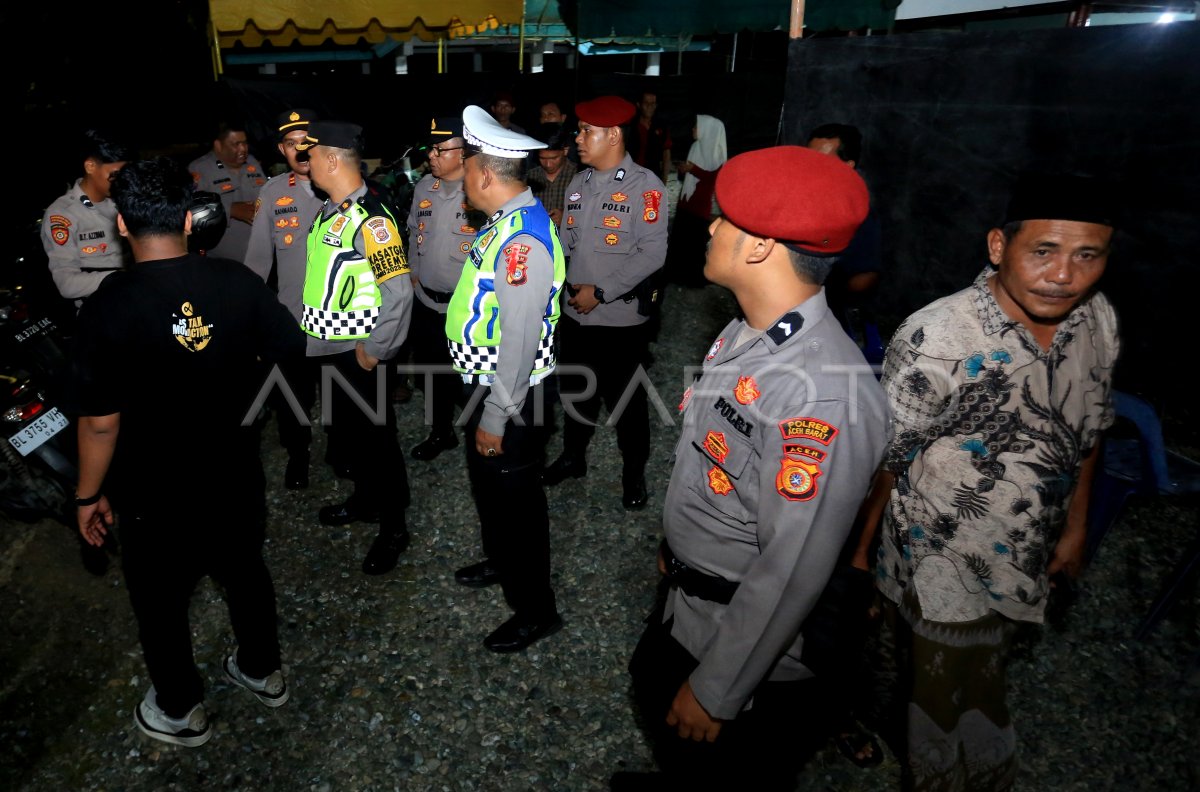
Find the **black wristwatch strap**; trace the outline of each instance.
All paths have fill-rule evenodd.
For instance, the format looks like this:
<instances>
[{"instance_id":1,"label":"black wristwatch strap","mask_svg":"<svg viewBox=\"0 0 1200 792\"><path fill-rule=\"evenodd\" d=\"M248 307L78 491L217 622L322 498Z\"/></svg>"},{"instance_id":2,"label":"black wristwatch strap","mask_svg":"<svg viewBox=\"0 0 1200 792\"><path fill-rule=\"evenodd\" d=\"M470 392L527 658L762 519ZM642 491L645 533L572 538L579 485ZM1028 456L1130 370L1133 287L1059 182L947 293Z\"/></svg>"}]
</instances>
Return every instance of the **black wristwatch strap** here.
<instances>
[{"instance_id":1,"label":"black wristwatch strap","mask_svg":"<svg viewBox=\"0 0 1200 792\"><path fill-rule=\"evenodd\" d=\"M86 506L98 503L102 496L102 492L98 491L95 495L85 498L81 498L76 495L75 499L75 506Z\"/></svg>"}]
</instances>

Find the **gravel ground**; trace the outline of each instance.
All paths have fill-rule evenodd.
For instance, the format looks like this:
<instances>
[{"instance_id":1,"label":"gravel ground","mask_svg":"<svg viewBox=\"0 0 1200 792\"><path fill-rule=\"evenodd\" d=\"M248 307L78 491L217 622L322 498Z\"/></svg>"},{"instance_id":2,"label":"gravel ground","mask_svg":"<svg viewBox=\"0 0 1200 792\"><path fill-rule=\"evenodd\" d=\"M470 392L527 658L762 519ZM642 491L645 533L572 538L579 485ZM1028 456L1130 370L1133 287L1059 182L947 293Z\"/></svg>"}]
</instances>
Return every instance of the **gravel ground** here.
<instances>
[{"instance_id":1,"label":"gravel ground","mask_svg":"<svg viewBox=\"0 0 1200 792\"><path fill-rule=\"evenodd\" d=\"M292 701L275 711L223 680L219 665L233 642L220 592L206 580L197 591L191 611L196 659L206 677L214 738L201 749L174 748L144 738L130 716L148 686L128 599L117 564L102 578L83 572L71 533L56 523L4 524L0 539L0 679L0 788L18 790L604 790L613 770L650 768L650 752L630 713L625 666L654 597L654 558L685 365L695 365L736 307L727 293L711 285L699 290L671 289L651 376L661 396L664 420L652 425L651 507L631 514L620 507L619 459L612 430L600 430L589 452L590 475L548 491L552 520L554 581L566 627L522 653L500 657L484 649L481 638L509 615L498 588L471 591L453 583L453 570L479 558L478 529L460 448L430 463L410 462L413 544L393 574L369 579L358 570L374 528L331 529L316 522L317 507L345 496L347 486L315 463L311 488L294 494L281 488L284 457L269 430L264 443L271 520L266 554L277 588L281 636ZM1165 575L1199 524L1196 503L1131 503L1082 582L1080 597L1060 626L1032 630L1011 668L1012 699L1019 730L1022 790L1180 790L1200 788L1195 746L1200 732L1200 635L1195 588L1144 643L1131 637ZM797 790L897 790L900 770L890 755L876 770L859 770L830 747L805 769ZM397 407L405 452L423 437L422 396Z\"/></svg>"}]
</instances>

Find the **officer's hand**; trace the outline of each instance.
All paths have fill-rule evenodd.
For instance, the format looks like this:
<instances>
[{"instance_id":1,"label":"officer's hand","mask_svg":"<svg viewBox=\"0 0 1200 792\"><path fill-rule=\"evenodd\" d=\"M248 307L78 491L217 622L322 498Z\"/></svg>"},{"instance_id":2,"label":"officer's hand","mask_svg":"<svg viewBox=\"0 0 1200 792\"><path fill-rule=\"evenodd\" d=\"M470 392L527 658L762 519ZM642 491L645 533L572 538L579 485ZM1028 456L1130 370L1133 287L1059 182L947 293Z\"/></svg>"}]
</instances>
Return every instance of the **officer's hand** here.
<instances>
[{"instance_id":1,"label":"officer's hand","mask_svg":"<svg viewBox=\"0 0 1200 792\"><path fill-rule=\"evenodd\" d=\"M82 537L87 543L98 547L103 545L105 536L113 522L113 514L112 509L106 497L102 495L97 503L77 507L77 522Z\"/></svg>"},{"instance_id":2,"label":"officer's hand","mask_svg":"<svg viewBox=\"0 0 1200 792\"><path fill-rule=\"evenodd\" d=\"M685 681L679 690L666 717L667 724L675 728L679 737L683 739L690 739L697 742L701 741L714 742L721 730L722 722L711 717L694 696L689 681Z\"/></svg>"},{"instance_id":3,"label":"officer's hand","mask_svg":"<svg viewBox=\"0 0 1200 792\"><path fill-rule=\"evenodd\" d=\"M561 208L557 208L549 211L549 215L551 220L556 226L561 225L562 218L563 212Z\"/></svg>"},{"instance_id":4,"label":"officer's hand","mask_svg":"<svg viewBox=\"0 0 1200 792\"><path fill-rule=\"evenodd\" d=\"M657 553L657 568L661 575L666 576L667 574L667 568L661 544Z\"/></svg>"},{"instance_id":5,"label":"officer's hand","mask_svg":"<svg viewBox=\"0 0 1200 792\"><path fill-rule=\"evenodd\" d=\"M373 371L379 362L379 358L373 356L366 352L364 342L357 342L355 349L356 360L360 367L367 371Z\"/></svg>"},{"instance_id":6,"label":"officer's hand","mask_svg":"<svg viewBox=\"0 0 1200 792\"><path fill-rule=\"evenodd\" d=\"M495 435L486 431L481 427L477 427L475 439L476 449L479 454L486 457L495 457L503 454L502 441L502 436Z\"/></svg>"},{"instance_id":7,"label":"officer's hand","mask_svg":"<svg viewBox=\"0 0 1200 792\"><path fill-rule=\"evenodd\" d=\"M577 290L574 296L568 299L568 305L574 307L577 312L581 314L586 314L591 312L599 303L594 294L594 285L590 284L576 284Z\"/></svg>"}]
</instances>

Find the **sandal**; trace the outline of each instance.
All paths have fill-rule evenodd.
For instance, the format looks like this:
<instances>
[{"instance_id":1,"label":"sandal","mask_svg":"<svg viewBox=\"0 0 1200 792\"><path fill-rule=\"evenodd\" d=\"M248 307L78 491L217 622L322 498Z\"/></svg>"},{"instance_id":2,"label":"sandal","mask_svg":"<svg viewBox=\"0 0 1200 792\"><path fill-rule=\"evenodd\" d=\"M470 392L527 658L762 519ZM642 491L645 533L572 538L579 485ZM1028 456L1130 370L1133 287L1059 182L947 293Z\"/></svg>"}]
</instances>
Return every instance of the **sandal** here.
<instances>
[{"instance_id":1,"label":"sandal","mask_svg":"<svg viewBox=\"0 0 1200 792\"><path fill-rule=\"evenodd\" d=\"M853 731L840 734L835 737L835 743L840 753L847 759L860 768L872 768L877 766L882 762L883 752L878 740L872 733L857 728Z\"/></svg>"}]
</instances>

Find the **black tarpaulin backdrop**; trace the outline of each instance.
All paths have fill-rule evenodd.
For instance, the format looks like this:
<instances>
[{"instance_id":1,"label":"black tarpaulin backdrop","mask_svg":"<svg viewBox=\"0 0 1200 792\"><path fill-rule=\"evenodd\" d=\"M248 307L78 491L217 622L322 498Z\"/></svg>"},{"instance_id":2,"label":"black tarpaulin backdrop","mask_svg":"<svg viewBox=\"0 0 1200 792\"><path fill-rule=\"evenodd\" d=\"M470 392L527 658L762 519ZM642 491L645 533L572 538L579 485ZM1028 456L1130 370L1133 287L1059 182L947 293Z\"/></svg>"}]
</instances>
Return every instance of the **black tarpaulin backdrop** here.
<instances>
[{"instance_id":1,"label":"black tarpaulin backdrop","mask_svg":"<svg viewBox=\"0 0 1200 792\"><path fill-rule=\"evenodd\" d=\"M1028 166L1096 173L1120 180L1126 207L1114 254L1100 286L1119 309L1125 346L1117 373L1118 387L1186 405L1182 384L1196 335L1200 208L1197 166L1200 154L1200 23L960 34L938 33L791 42L784 114L784 142L804 144L809 129L822 122L839 121L859 126L866 140L861 165L883 219L886 273L880 308L884 332L926 302L965 287L986 263L984 234L1001 220L1009 188L1018 172Z\"/></svg>"}]
</instances>

